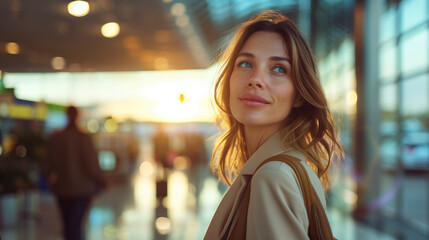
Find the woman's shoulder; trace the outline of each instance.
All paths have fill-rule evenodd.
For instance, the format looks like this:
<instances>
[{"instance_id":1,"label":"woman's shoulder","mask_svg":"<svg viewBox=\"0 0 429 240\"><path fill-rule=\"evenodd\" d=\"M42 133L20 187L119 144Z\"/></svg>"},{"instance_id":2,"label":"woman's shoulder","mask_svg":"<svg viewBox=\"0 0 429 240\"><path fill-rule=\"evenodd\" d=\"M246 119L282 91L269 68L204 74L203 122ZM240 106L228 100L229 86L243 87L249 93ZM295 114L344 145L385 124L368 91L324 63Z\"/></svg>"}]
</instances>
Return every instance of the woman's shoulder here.
<instances>
[{"instance_id":1,"label":"woman's shoulder","mask_svg":"<svg viewBox=\"0 0 429 240\"><path fill-rule=\"evenodd\" d=\"M252 181L252 185L263 185L278 186L282 188L287 188L290 190L300 190L298 180L294 171L291 166L283 162L279 161L273 161L267 163L263 165L254 173Z\"/></svg>"},{"instance_id":2,"label":"woman's shoulder","mask_svg":"<svg viewBox=\"0 0 429 240\"><path fill-rule=\"evenodd\" d=\"M293 176L296 174L290 165L280 161L272 161L267 163L266 163L259 167L259 169L255 172L254 176L263 175L268 174L269 175L274 173L275 172L282 174L286 176Z\"/></svg>"},{"instance_id":3,"label":"woman's shoulder","mask_svg":"<svg viewBox=\"0 0 429 240\"><path fill-rule=\"evenodd\" d=\"M299 184L298 178L294 170L290 165L280 161L273 161L265 164L260 167L255 173L252 180L252 185L256 185L252 188L266 187L269 186L287 192L299 192L302 196L302 191ZM311 183L323 205L326 206L325 198L323 188L319 179L313 170L304 162L300 162L305 168L308 174Z\"/></svg>"}]
</instances>

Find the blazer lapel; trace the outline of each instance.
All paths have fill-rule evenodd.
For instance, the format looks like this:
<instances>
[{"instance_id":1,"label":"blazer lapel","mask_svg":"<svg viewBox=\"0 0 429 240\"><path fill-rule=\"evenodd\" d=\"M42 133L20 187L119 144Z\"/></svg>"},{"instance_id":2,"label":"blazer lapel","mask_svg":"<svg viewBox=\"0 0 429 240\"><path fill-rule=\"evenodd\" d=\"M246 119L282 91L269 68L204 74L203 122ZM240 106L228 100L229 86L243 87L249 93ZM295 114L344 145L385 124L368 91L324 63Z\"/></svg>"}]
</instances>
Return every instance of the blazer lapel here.
<instances>
[{"instance_id":1,"label":"blazer lapel","mask_svg":"<svg viewBox=\"0 0 429 240\"><path fill-rule=\"evenodd\" d=\"M287 148L283 146L280 131L278 131L265 141L262 146L260 146L257 150L248 160L240 172L240 175L253 175L257 167L265 160L271 157L282 153L293 156L305 162L305 156L298 151L291 148Z\"/></svg>"},{"instance_id":2,"label":"blazer lapel","mask_svg":"<svg viewBox=\"0 0 429 240\"><path fill-rule=\"evenodd\" d=\"M204 238L206 240L217 239L221 239L221 237L227 231L228 227L233 219L235 213L239 204L241 198L247 185L247 181L245 177L240 175L234 182L225 194L216 211L208 228Z\"/></svg>"}]
</instances>

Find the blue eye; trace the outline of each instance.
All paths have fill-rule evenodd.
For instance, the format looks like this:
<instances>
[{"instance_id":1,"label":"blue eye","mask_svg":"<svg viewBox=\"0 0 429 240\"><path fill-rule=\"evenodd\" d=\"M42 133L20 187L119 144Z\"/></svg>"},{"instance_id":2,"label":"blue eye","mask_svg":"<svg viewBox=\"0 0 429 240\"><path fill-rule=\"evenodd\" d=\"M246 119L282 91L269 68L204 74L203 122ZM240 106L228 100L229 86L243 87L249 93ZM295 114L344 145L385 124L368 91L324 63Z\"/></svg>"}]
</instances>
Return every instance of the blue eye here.
<instances>
[{"instance_id":1,"label":"blue eye","mask_svg":"<svg viewBox=\"0 0 429 240\"><path fill-rule=\"evenodd\" d=\"M274 68L273 71L279 73L286 73L286 70L282 67L278 66Z\"/></svg>"},{"instance_id":2,"label":"blue eye","mask_svg":"<svg viewBox=\"0 0 429 240\"><path fill-rule=\"evenodd\" d=\"M237 65L240 67L245 68L251 68L252 66L250 63L246 62L241 62Z\"/></svg>"}]
</instances>

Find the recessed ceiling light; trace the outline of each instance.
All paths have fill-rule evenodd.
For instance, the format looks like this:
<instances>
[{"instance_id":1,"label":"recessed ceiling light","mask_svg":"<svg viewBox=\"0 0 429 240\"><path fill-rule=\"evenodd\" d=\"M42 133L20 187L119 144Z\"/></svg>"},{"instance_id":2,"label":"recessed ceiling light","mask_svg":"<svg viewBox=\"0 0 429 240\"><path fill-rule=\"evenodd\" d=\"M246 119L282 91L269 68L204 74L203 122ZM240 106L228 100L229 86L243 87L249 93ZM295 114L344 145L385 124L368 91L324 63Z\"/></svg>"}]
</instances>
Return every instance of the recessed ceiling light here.
<instances>
[{"instance_id":1,"label":"recessed ceiling light","mask_svg":"<svg viewBox=\"0 0 429 240\"><path fill-rule=\"evenodd\" d=\"M75 1L71 2L68 5L68 12L72 15L76 17L82 17L88 14L89 12L89 6L88 2L80 0Z\"/></svg>"},{"instance_id":2,"label":"recessed ceiling light","mask_svg":"<svg viewBox=\"0 0 429 240\"><path fill-rule=\"evenodd\" d=\"M14 42L8 42L7 44L6 42L5 48L7 53L12 54L19 54L20 50L20 48L18 44Z\"/></svg>"},{"instance_id":3,"label":"recessed ceiling light","mask_svg":"<svg viewBox=\"0 0 429 240\"><path fill-rule=\"evenodd\" d=\"M64 58L62 57L54 57L53 59L52 57L51 64L52 68L56 70L61 70L65 68L66 62Z\"/></svg>"},{"instance_id":4,"label":"recessed ceiling light","mask_svg":"<svg viewBox=\"0 0 429 240\"><path fill-rule=\"evenodd\" d=\"M110 22L105 24L101 27L101 29L102 35L107 38L112 38L116 37L119 33L120 32L120 28L118 24L119 23L114 22Z\"/></svg>"}]
</instances>

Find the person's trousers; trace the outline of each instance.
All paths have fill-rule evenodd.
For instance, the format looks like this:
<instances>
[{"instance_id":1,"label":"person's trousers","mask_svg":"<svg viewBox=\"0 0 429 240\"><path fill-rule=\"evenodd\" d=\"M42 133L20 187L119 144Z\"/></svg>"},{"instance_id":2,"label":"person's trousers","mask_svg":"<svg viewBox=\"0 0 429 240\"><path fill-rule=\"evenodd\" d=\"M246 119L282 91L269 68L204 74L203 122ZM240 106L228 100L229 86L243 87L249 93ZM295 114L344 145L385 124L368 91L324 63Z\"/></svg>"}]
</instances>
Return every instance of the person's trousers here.
<instances>
[{"instance_id":1,"label":"person's trousers","mask_svg":"<svg viewBox=\"0 0 429 240\"><path fill-rule=\"evenodd\" d=\"M57 196L57 200L60 210L63 222L63 228L65 240L81 240L85 239L83 232L83 219L89 207L91 198L89 197L84 197L74 198Z\"/></svg>"}]
</instances>

